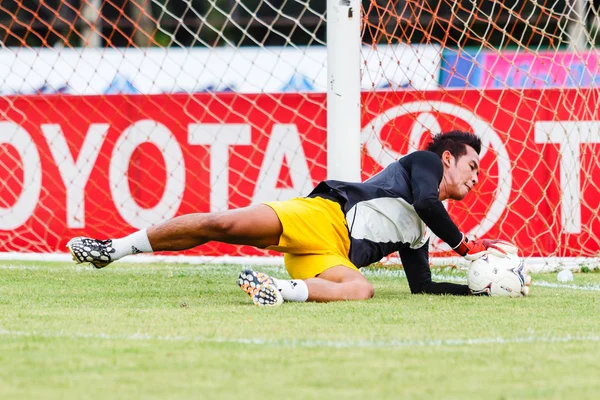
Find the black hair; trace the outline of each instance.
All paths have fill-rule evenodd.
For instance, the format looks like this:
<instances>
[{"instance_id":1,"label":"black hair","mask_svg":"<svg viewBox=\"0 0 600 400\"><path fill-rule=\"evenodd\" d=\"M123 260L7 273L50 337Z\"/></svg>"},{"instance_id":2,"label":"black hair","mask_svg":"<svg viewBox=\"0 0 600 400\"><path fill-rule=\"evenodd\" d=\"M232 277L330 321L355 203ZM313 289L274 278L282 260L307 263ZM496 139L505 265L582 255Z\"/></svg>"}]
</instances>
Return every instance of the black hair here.
<instances>
[{"instance_id":1,"label":"black hair","mask_svg":"<svg viewBox=\"0 0 600 400\"><path fill-rule=\"evenodd\" d=\"M472 133L458 130L454 130L446 133L442 133L434 135L431 142L424 149L436 153L441 158L444 151L448 151L458 160L459 158L467 153L466 145L473 148L478 155L481 150L481 141L479 137Z\"/></svg>"}]
</instances>

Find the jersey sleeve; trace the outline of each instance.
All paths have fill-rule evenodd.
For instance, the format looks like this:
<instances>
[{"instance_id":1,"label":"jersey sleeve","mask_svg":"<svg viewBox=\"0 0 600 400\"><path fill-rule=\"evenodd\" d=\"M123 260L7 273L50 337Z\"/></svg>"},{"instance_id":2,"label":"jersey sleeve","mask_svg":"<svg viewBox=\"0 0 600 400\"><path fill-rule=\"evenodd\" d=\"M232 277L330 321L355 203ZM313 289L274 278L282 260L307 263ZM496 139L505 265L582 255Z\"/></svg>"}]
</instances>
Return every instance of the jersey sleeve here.
<instances>
[{"instance_id":1,"label":"jersey sleeve","mask_svg":"<svg viewBox=\"0 0 600 400\"><path fill-rule=\"evenodd\" d=\"M399 251L403 267L406 274L410 289L413 294L423 293L432 294L469 295L469 290L467 285L463 285L443 282L432 282L428 251L429 240L425 245L417 249L412 249L408 246L405 246Z\"/></svg>"},{"instance_id":2,"label":"jersey sleeve","mask_svg":"<svg viewBox=\"0 0 600 400\"><path fill-rule=\"evenodd\" d=\"M426 225L430 228L433 233L445 242L452 248L456 247L462 242L463 236L461 232L450 217L439 198L439 187L443 174L443 166L440 159L435 153L427 151L422 151L414 153L407 157L406 163L409 170L413 197L413 206L417 214Z\"/></svg>"}]
</instances>

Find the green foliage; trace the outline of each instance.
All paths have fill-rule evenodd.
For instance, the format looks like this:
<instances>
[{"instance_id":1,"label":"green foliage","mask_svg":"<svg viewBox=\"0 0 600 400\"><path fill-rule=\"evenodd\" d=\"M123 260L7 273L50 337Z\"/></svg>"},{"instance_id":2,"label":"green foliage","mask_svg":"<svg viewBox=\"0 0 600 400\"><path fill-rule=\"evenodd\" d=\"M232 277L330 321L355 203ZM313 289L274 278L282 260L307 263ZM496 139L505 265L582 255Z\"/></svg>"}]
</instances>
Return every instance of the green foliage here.
<instances>
[{"instance_id":1,"label":"green foliage","mask_svg":"<svg viewBox=\"0 0 600 400\"><path fill-rule=\"evenodd\" d=\"M600 382L594 374L600 356L598 274L576 274L573 284L593 290L575 290L564 287L533 286L532 297L520 299L411 295L402 271L391 269L369 269L364 272L375 285L376 298L365 302L287 304L275 309L256 308L234 283L241 266L117 265L100 270L63 264L16 263L0 265L0 399L44 398L129 399L135 398L204 399L245 398L378 398L595 398L600 391ZM446 271L443 278L455 281L464 279L464 274ZM282 268L260 268L279 277L287 276ZM538 281L557 283L554 274L534 277Z\"/></svg>"},{"instance_id":2,"label":"green foliage","mask_svg":"<svg viewBox=\"0 0 600 400\"><path fill-rule=\"evenodd\" d=\"M154 35L154 43L159 47L161 47L166 48L170 46L172 39L172 37L168 34L160 30L156 30L155 34Z\"/></svg>"}]
</instances>

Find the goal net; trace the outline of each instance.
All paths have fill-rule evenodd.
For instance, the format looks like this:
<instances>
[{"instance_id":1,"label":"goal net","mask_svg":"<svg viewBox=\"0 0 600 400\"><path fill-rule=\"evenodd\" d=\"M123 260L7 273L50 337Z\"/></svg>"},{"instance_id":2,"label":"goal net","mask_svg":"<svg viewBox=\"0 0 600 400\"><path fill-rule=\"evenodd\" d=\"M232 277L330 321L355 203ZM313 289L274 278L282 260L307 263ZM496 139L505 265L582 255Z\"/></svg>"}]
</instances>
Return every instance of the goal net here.
<instances>
[{"instance_id":1,"label":"goal net","mask_svg":"<svg viewBox=\"0 0 600 400\"><path fill-rule=\"evenodd\" d=\"M329 153L327 94L337 77L328 75L327 25L334 15L323 1L303 0L53 0L6 1L0 7L0 251L14 258L18 254L64 253L67 240L74 236L119 237L178 215L194 212L213 212L305 195L334 168ZM525 256L543 265L595 263L600 247L599 191L600 171L598 159L600 137L597 32L600 25L595 1L485 1L339 0L330 2L344 18L359 19L359 34L335 38L337 48L362 37L358 66L348 62L347 70L359 69L360 108L358 124L361 176L364 180L400 157L422 147L432 134L459 128L477 133L483 140L481 184L463 202L447 202L448 210L461 229L472 236L501 238L515 242ZM253 248L210 243L184 254L205 257L266 257L274 254ZM432 241L432 255L442 264L456 261L442 242ZM355 116L350 110L337 121ZM335 62L344 65L343 51Z\"/></svg>"}]
</instances>

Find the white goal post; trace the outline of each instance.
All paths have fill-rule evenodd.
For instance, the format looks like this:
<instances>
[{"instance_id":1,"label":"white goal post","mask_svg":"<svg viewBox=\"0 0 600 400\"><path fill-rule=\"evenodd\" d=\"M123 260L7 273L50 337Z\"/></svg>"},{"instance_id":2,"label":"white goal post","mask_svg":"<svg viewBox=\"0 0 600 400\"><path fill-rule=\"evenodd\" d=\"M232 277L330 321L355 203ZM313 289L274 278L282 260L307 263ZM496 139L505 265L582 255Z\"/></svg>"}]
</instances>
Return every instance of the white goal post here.
<instances>
[{"instance_id":1,"label":"white goal post","mask_svg":"<svg viewBox=\"0 0 600 400\"><path fill-rule=\"evenodd\" d=\"M327 0L327 136L327 178L355 182L361 181L360 138L361 117L360 78L361 40L360 34L361 4L359 0Z\"/></svg>"}]
</instances>

